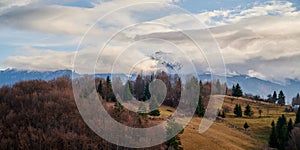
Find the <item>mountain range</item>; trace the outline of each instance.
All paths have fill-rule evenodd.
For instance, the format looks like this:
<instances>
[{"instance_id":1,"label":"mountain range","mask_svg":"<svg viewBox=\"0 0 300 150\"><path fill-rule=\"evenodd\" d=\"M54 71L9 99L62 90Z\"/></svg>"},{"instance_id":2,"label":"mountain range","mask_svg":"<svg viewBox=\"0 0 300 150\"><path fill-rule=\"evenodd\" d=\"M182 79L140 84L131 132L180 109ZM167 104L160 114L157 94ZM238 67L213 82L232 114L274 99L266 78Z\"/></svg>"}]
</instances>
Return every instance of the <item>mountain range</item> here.
<instances>
[{"instance_id":1,"label":"mountain range","mask_svg":"<svg viewBox=\"0 0 300 150\"><path fill-rule=\"evenodd\" d=\"M263 98L267 98L267 95L273 93L273 91L277 91L278 94L281 89L285 93L287 103L290 104L292 98L296 96L297 93L300 92L300 81L297 80L287 79L285 84L281 84L270 81L260 79L255 77L251 77L247 75L234 75L232 76L226 76L226 82L228 87L231 88L233 84L239 83L244 93L248 93L261 96ZM80 74L74 73L70 70L45 71L32 71L12 69L8 69L6 70L0 71L0 88L4 85L11 86L17 82L22 81L40 79L48 81L64 75L68 75L75 78L82 76ZM200 74L198 78L204 82L211 80L211 74ZM110 74L96 74L96 77L100 77L104 78Z\"/></svg>"}]
</instances>

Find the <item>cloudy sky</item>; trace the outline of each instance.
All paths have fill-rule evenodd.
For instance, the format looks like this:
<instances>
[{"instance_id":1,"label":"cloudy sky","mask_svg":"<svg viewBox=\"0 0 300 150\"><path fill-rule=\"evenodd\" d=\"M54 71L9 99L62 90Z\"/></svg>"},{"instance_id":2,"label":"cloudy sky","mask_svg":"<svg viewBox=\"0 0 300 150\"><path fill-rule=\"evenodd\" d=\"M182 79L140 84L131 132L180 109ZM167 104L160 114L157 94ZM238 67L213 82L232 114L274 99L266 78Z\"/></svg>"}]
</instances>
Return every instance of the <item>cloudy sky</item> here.
<instances>
[{"instance_id":1,"label":"cloudy sky","mask_svg":"<svg viewBox=\"0 0 300 150\"><path fill-rule=\"evenodd\" d=\"M43 70L74 69L80 72L89 72L91 68L99 72L112 72L132 71L133 68L143 70L143 69L154 70L160 67L157 62L177 68L185 66L187 70L194 69L190 64L196 65L197 72L205 72L214 71L211 67L220 67L224 62L227 75L240 74L245 74L263 79L282 82L285 78L300 79L300 71L298 67L300 63L300 1L296 0L283 1L223 0L142 0L138 2L131 0L93 0L89 1L79 0L1 0L0 5L0 69L14 68L32 70Z\"/></svg>"}]
</instances>

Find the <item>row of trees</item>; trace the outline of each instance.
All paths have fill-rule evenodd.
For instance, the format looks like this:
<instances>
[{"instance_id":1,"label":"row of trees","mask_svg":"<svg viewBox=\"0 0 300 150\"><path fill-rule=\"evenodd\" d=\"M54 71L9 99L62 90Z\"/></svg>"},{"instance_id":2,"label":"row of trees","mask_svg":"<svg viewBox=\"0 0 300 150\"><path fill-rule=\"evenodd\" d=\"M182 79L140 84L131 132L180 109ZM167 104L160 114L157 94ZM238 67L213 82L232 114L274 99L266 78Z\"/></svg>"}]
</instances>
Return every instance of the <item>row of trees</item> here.
<instances>
[{"instance_id":1,"label":"row of trees","mask_svg":"<svg viewBox=\"0 0 300 150\"><path fill-rule=\"evenodd\" d=\"M300 122L300 121L300 108L299 108L296 115L295 123L294 124L292 120L291 117L287 123L287 120L284 114L282 116L278 118L276 125L273 119L272 123L271 126L272 126L272 130L269 139L269 146L273 148L276 148L281 150L288 149L299 149L300 147L300 145L296 145L299 141L299 139L295 138L300 136L299 128Z\"/></svg>"},{"instance_id":2,"label":"row of trees","mask_svg":"<svg viewBox=\"0 0 300 150\"><path fill-rule=\"evenodd\" d=\"M5 86L0 89L0 149L67 149L129 149L111 144L102 139L91 130L85 123L81 117L75 103L72 87L72 83L70 78L68 76L49 81L36 80L20 82L10 87ZM138 123L139 115L129 111L127 111L118 106L113 109L108 106L106 108L110 115L115 118L119 122L129 126L140 127L144 128L150 126L146 122ZM167 143L162 144L148 149L167 149ZM99 123L99 127L103 124Z\"/></svg>"},{"instance_id":3,"label":"row of trees","mask_svg":"<svg viewBox=\"0 0 300 150\"><path fill-rule=\"evenodd\" d=\"M236 116L237 117L242 117L243 115L243 113L241 105L237 104L236 105L234 109L234 113ZM251 109L251 107L248 103L247 106L245 108L244 114L245 116L249 116L249 117L253 116L254 113Z\"/></svg>"},{"instance_id":4,"label":"row of trees","mask_svg":"<svg viewBox=\"0 0 300 150\"><path fill-rule=\"evenodd\" d=\"M282 90L281 90L277 96L277 92L275 91L274 90L273 95L270 94L266 97L268 97L267 101L271 103L276 103L281 105L285 105L285 96Z\"/></svg>"},{"instance_id":5,"label":"row of trees","mask_svg":"<svg viewBox=\"0 0 300 150\"><path fill-rule=\"evenodd\" d=\"M146 101L150 99L152 100L149 102L156 101L163 101L163 105L170 106L176 108L178 105L182 95L181 94L184 89L183 84L179 76L172 76L168 75L164 72L158 72L157 74L145 75L139 74L134 81L127 81L124 85L119 77L113 77L112 81L109 75L104 79L97 79L96 83L98 84L97 89L98 93L100 94L103 99L109 102L116 102L119 97L122 101L126 101L135 99L141 101ZM200 96L199 94L198 106L196 111L196 115L203 116L205 111L205 107L207 104L211 93L216 94L222 94L222 92L226 92L226 94L230 94L231 90L227 88L226 84L220 83L219 80L212 82L206 82L203 84L201 80L199 81L197 80L200 88L199 90ZM161 80L165 85L166 89L166 93L165 97L161 96L151 96L150 87L150 83L156 79ZM158 94L162 89L157 89ZM153 104L153 106L158 104L151 103Z\"/></svg>"},{"instance_id":6,"label":"row of trees","mask_svg":"<svg viewBox=\"0 0 300 150\"><path fill-rule=\"evenodd\" d=\"M287 145L289 138L289 136L293 128L293 124L292 119L291 120L290 118L288 123L285 115L281 115L283 116L279 117L276 124L274 123L276 122L272 121L272 130L270 136L269 142L269 146L273 148L277 148L281 150L285 149L285 148Z\"/></svg>"}]
</instances>

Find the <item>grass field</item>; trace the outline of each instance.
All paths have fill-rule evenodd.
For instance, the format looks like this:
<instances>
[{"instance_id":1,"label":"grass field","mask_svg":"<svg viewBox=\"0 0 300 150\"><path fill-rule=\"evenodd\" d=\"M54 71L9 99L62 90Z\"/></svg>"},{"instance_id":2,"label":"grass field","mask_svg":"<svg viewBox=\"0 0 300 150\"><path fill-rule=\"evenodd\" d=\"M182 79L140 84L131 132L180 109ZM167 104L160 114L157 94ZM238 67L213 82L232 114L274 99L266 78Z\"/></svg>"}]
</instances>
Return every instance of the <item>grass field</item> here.
<instances>
[{"instance_id":1,"label":"grass field","mask_svg":"<svg viewBox=\"0 0 300 150\"><path fill-rule=\"evenodd\" d=\"M262 102L257 102L252 100L241 98L236 98L228 96L225 96L225 100L222 108L228 107L230 111L226 115L224 121L215 122L205 133L201 134L198 131L199 125L202 119L198 117L194 117L191 121L186 127L183 134L180 135L182 144L184 149L223 149L221 150L228 149L266 149L268 145L268 141L269 135L271 128L271 124L272 120L277 121L278 117L284 113L288 120L290 118L295 119L295 113L287 113L283 110L288 106L281 106L273 104ZM254 116L250 118L248 117L236 118L233 112L234 108L236 104L241 104L243 111L245 110L245 106L249 104L254 112ZM172 114L172 108L166 107L161 107L160 110L162 116L166 117ZM240 130L243 126L246 121L250 127L247 131ZM258 109L262 109L262 114L260 118ZM229 125L233 125L240 128L239 130ZM217 98L219 96L214 96Z\"/></svg>"}]
</instances>

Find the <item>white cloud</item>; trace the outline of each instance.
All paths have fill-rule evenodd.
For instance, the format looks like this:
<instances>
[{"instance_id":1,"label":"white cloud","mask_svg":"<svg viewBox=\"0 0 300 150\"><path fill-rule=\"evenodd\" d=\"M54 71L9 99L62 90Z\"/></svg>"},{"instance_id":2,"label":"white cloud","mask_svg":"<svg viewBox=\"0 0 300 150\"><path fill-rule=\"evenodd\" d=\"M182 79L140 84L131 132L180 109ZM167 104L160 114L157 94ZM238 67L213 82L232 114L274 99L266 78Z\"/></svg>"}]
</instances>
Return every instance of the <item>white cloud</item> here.
<instances>
[{"instance_id":1,"label":"white cloud","mask_svg":"<svg viewBox=\"0 0 300 150\"><path fill-rule=\"evenodd\" d=\"M18 56L11 56L9 57L3 62L2 67L5 68L16 68L30 70L51 70L64 69L68 69L72 68L72 64L75 52L56 51L50 50L40 50L34 49L30 47L23 47Z\"/></svg>"},{"instance_id":2,"label":"white cloud","mask_svg":"<svg viewBox=\"0 0 300 150\"><path fill-rule=\"evenodd\" d=\"M246 74L264 79L277 80L287 78L296 78L300 76L297 66L300 62L300 13L293 6L291 2L285 2L273 1L260 4L256 4L252 7L242 10L239 8L235 10L218 10L196 14L197 18L210 28L212 35L217 41L221 49L221 51L230 72ZM46 6L39 8L24 7L24 8L8 12L4 15L0 16L1 21L0 26L8 26L12 28L30 30L58 35L62 34L75 36L77 37L81 35L100 17L110 11L120 7L130 5L132 1L112 1L97 4L92 8L80 8L61 6ZM157 22L163 24L179 27L189 33L193 34L196 39L203 42L209 42L206 34L202 34L204 26L199 26L192 21L185 15L179 12L165 16L145 18L144 16L137 17L138 13L130 9L114 14L111 18L104 20L104 24L99 25L91 32L92 36L87 38L92 43L85 43L80 54L83 59L79 61L85 66L84 70L94 65L94 62L89 62L87 58L96 59L95 50L90 49L96 42L100 43L108 39L115 30L124 26L145 21ZM148 37L159 37L163 39L168 40L176 44L188 54L194 54L193 59L197 65L206 63L204 57L193 52L198 51L182 35L167 28L164 26L144 25L129 29L119 35L120 43L115 45L111 45L109 52L102 54L105 56L103 62L107 62L103 67L108 64L113 63L115 57L127 42L131 42L125 35L129 36L130 40L139 40ZM30 55L21 54L10 57L5 61L5 66L27 69L61 69L72 68L72 59L75 52L59 52L52 50L41 52L34 50L26 50ZM162 5L159 8L147 7L136 9L136 11L141 11L146 8L148 12L155 11L161 11L166 6ZM137 52L132 51L131 55L139 57L145 56L145 53ZM135 60L130 59L126 59L125 63L131 66ZM147 62L143 66L153 67L153 62ZM208 65L204 65L201 69L206 70ZM172 0L164 0L164 2L170 3ZM103 69L102 72L108 72L109 70ZM102 36L95 39L98 35L104 35ZM140 35L132 39L135 35Z\"/></svg>"}]
</instances>

